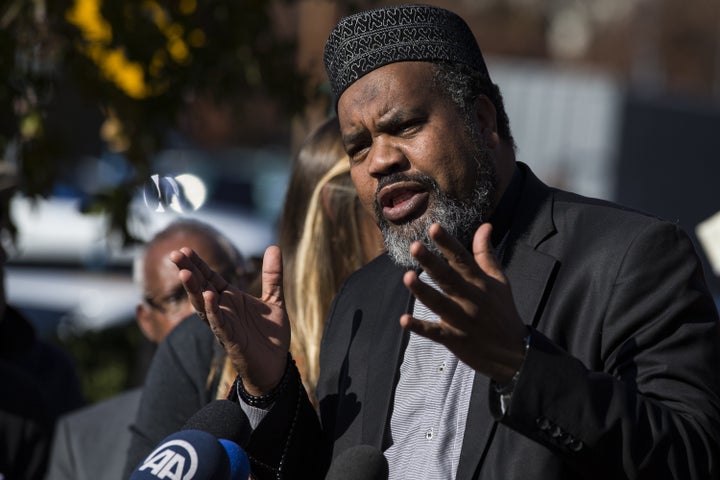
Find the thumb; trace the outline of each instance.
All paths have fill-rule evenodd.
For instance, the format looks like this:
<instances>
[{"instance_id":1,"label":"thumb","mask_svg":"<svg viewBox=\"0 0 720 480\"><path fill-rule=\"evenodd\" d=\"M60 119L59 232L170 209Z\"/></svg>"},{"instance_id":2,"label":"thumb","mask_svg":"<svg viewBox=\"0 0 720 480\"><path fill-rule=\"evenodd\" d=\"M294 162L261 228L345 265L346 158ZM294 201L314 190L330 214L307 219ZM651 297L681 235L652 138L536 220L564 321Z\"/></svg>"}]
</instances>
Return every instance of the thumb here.
<instances>
[{"instance_id":1,"label":"thumb","mask_svg":"<svg viewBox=\"0 0 720 480\"><path fill-rule=\"evenodd\" d=\"M477 229L473 238L472 247L473 256L476 263L485 274L496 279L503 279L503 273L495 254L491 239L492 233L492 225L488 223L484 223Z\"/></svg>"},{"instance_id":2,"label":"thumb","mask_svg":"<svg viewBox=\"0 0 720 480\"><path fill-rule=\"evenodd\" d=\"M261 299L265 302L280 306L284 303L283 290L282 265L282 256L279 247L275 246L269 246L264 253L262 268L262 295Z\"/></svg>"}]
</instances>

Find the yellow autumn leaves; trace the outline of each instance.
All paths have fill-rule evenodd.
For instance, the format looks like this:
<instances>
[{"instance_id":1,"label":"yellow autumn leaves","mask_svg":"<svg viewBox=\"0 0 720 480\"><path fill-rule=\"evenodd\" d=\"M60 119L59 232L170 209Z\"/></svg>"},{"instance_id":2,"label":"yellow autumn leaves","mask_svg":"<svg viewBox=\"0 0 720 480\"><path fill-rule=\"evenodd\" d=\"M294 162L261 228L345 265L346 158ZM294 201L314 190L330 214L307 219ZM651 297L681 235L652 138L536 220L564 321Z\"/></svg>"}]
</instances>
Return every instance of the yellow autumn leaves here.
<instances>
[{"instance_id":1,"label":"yellow autumn leaves","mask_svg":"<svg viewBox=\"0 0 720 480\"><path fill-rule=\"evenodd\" d=\"M169 60L181 65L191 62L190 47L202 47L206 41L205 33L200 28L193 28L188 31L182 24L174 21L166 10L154 0L143 1L141 7L165 38L165 45L153 52L149 65L145 69L141 63L128 59L123 48L111 46L113 33L111 24L101 15L101 0L75 0L71 8L66 11L65 19L79 29L85 41L80 48L98 67L102 76L111 82L131 98L141 99L160 94L163 89L162 72ZM181 15L191 15L197 8L196 0L179 0L178 9Z\"/></svg>"}]
</instances>

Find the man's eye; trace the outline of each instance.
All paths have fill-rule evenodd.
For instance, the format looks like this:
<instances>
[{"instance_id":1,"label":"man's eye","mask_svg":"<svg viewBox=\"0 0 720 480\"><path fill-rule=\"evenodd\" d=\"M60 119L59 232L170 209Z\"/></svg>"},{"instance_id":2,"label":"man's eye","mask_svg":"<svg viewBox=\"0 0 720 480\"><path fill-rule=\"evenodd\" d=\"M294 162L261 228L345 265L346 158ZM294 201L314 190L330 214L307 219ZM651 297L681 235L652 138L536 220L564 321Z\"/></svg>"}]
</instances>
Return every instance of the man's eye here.
<instances>
[{"instance_id":1,"label":"man's eye","mask_svg":"<svg viewBox=\"0 0 720 480\"><path fill-rule=\"evenodd\" d=\"M357 163L363 159L367 152L368 148L364 146L358 146L352 148L348 150L348 155L352 163Z\"/></svg>"},{"instance_id":2,"label":"man's eye","mask_svg":"<svg viewBox=\"0 0 720 480\"><path fill-rule=\"evenodd\" d=\"M176 304L184 301L187 299L187 295L184 289L183 291L179 291L175 292L167 297L166 302Z\"/></svg>"},{"instance_id":3,"label":"man's eye","mask_svg":"<svg viewBox=\"0 0 720 480\"><path fill-rule=\"evenodd\" d=\"M425 120L420 118L405 122L398 128L398 135L411 135L417 133L421 128Z\"/></svg>"},{"instance_id":4,"label":"man's eye","mask_svg":"<svg viewBox=\"0 0 720 480\"><path fill-rule=\"evenodd\" d=\"M420 124L414 123L416 124L411 124L406 126L403 130L403 133L407 135L415 134L420 128Z\"/></svg>"}]
</instances>

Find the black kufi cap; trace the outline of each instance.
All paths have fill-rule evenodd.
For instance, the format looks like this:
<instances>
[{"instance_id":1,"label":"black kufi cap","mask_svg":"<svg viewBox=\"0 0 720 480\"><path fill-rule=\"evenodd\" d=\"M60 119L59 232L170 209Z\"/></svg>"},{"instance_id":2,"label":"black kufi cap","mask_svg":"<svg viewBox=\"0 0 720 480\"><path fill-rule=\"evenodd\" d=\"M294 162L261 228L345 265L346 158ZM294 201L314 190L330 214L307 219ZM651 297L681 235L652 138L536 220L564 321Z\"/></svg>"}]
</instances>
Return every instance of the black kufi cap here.
<instances>
[{"instance_id":1,"label":"black kufi cap","mask_svg":"<svg viewBox=\"0 0 720 480\"><path fill-rule=\"evenodd\" d=\"M387 64L404 61L419 61L461 63L487 75L487 69L481 52L471 31L462 18L450 11L432 6L411 4L386 7L366 11L341 19L330 35L325 47L324 62L335 100L354 82L364 75Z\"/></svg>"}]
</instances>

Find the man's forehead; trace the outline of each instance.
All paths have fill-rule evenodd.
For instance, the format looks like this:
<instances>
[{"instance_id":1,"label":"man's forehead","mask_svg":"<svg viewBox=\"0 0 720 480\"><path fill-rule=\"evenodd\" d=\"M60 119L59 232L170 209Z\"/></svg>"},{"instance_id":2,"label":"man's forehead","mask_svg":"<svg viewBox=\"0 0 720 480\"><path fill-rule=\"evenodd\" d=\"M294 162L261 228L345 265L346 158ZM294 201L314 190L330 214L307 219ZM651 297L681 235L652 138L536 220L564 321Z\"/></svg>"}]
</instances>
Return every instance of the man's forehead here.
<instances>
[{"instance_id":1,"label":"man's forehead","mask_svg":"<svg viewBox=\"0 0 720 480\"><path fill-rule=\"evenodd\" d=\"M432 82L432 64L428 62L401 62L381 67L360 79L349 87L340 97L337 110L339 122L343 136L355 129L361 128L362 124L368 121L393 122L417 114L423 110L423 105L431 94Z\"/></svg>"},{"instance_id":2,"label":"man's forehead","mask_svg":"<svg viewBox=\"0 0 720 480\"><path fill-rule=\"evenodd\" d=\"M210 255L214 256L214 246L212 241L208 238L193 231L181 231L179 230L169 235L157 240L148 247L148 252L164 257L174 250L184 247L188 247L194 250L195 252L204 257Z\"/></svg>"}]
</instances>

